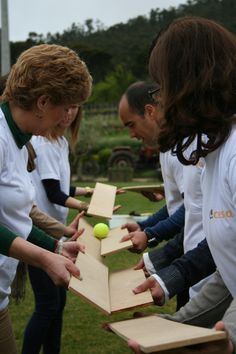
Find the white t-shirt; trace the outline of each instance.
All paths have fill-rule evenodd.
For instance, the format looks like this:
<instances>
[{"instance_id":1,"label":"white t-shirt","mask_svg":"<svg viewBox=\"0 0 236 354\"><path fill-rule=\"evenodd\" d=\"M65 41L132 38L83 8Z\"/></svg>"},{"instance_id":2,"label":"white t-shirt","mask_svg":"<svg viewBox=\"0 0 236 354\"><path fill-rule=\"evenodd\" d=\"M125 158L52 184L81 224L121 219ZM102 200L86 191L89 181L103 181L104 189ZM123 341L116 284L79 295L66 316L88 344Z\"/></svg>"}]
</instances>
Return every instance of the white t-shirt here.
<instances>
[{"instance_id":1,"label":"white t-shirt","mask_svg":"<svg viewBox=\"0 0 236 354\"><path fill-rule=\"evenodd\" d=\"M203 226L211 252L220 273L225 283L234 298L236 295L236 126L233 126L232 132L226 142L219 148L215 151L209 154L206 158L206 165L202 175L203 207Z\"/></svg>"},{"instance_id":2,"label":"white t-shirt","mask_svg":"<svg viewBox=\"0 0 236 354\"><path fill-rule=\"evenodd\" d=\"M0 110L0 196L0 224L3 225L18 235L26 239L31 231L32 227L32 221L29 215L34 199L34 189L30 180L27 170L28 153L25 147L21 149L18 148L6 121L2 110ZM4 256L0 254L0 310L4 309L8 303L8 296L10 293L10 286L14 278L18 261L12 258Z\"/></svg>"},{"instance_id":3,"label":"white t-shirt","mask_svg":"<svg viewBox=\"0 0 236 354\"><path fill-rule=\"evenodd\" d=\"M178 161L177 157L171 154L171 150L164 153L160 153L160 158L161 169L164 185L165 190L165 194L167 209L170 216L183 204L183 199L182 195L183 191L183 165Z\"/></svg>"},{"instance_id":4,"label":"white t-shirt","mask_svg":"<svg viewBox=\"0 0 236 354\"><path fill-rule=\"evenodd\" d=\"M201 176L205 162L201 157L197 165L191 165L183 167L184 193L185 216L184 237L184 253L196 247L198 243L204 239L205 237L203 230L202 219L202 197L201 180Z\"/></svg>"},{"instance_id":5,"label":"white t-shirt","mask_svg":"<svg viewBox=\"0 0 236 354\"><path fill-rule=\"evenodd\" d=\"M184 188L184 194L185 216L184 239L184 253L185 253L197 247L198 243L202 241L206 237L203 230L202 211L202 203L203 195L202 197L201 177L205 164L204 158L200 158L199 162L195 165L183 166ZM191 298L197 294L205 283L208 281L210 276L208 276L190 288L189 294ZM196 149L197 140L195 139L185 152L184 154L188 159L192 151Z\"/></svg>"},{"instance_id":6,"label":"white t-shirt","mask_svg":"<svg viewBox=\"0 0 236 354\"><path fill-rule=\"evenodd\" d=\"M35 170L31 173L31 177L36 190L36 205L44 212L65 224L68 213L68 208L50 202L46 194L45 189L42 183L42 180L47 179L54 179L59 181L61 189L65 194L69 195L70 183L70 169L68 156L69 152L68 143L65 137L61 137L56 141L50 141L44 137L36 136L32 136L31 142L35 150L37 156L35 160L36 166Z\"/></svg>"}]
</instances>

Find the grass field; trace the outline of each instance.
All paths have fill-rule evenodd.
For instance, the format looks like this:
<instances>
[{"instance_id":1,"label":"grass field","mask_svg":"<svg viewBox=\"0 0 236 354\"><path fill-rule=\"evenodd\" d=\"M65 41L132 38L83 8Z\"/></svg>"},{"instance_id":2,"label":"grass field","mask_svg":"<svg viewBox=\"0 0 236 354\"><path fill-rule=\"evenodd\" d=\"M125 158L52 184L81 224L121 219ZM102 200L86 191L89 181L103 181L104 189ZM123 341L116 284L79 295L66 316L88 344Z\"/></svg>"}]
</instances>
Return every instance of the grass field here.
<instances>
[{"instance_id":1,"label":"grass field","mask_svg":"<svg viewBox=\"0 0 236 354\"><path fill-rule=\"evenodd\" d=\"M131 318L134 311L125 312L109 316L105 315L94 307L72 293L68 292L67 302L64 313L64 322L62 338L61 354L122 354L131 353L125 342L115 335L107 332L102 328L102 324L123 319ZM31 289L29 284L27 284L27 292L25 300L17 306L13 301L10 305L10 309L19 352L22 344L22 339L25 326L33 310L34 302ZM159 203L154 203L149 201L137 193L128 192L116 197L116 204L121 204L122 208L117 212L120 214L125 214L131 211L140 212L154 212L162 206L163 202ZM114 255L108 256L106 262L110 270L121 269L134 265L140 259L140 255L131 254L127 250ZM162 308L154 306L146 307L140 310L147 313L155 311L161 313L166 312L170 313L174 312L175 304L175 300L172 300ZM95 224L97 220L91 217L87 219L91 224ZM77 212L71 211L69 215L69 222ZM80 186L87 185L87 183L80 183ZM135 183L126 183L127 186ZM90 184L91 188L94 185Z\"/></svg>"}]
</instances>

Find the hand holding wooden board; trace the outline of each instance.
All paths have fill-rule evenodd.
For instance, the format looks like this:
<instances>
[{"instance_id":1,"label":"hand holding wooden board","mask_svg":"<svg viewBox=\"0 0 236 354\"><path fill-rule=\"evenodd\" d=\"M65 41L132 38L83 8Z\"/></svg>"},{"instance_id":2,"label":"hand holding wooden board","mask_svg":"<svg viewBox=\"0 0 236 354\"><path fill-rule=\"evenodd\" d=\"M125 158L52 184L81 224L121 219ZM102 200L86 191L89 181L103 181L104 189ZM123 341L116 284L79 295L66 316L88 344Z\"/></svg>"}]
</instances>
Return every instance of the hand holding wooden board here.
<instances>
[{"instance_id":1,"label":"hand holding wooden board","mask_svg":"<svg viewBox=\"0 0 236 354\"><path fill-rule=\"evenodd\" d=\"M89 215L111 219L112 217L117 187L115 186L105 184L97 182L95 186L93 194L88 208L87 213Z\"/></svg>"},{"instance_id":2,"label":"hand holding wooden board","mask_svg":"<svg viewBox=\"0 0 236 354\"><path fill-rule=\"evenodd\" d=\"M120 242L123 236L128 234L128 229L122 229L119 227L110 229L107 237L101 240L97 239L94 235L93 227L83 218L80 218L79 228L84 228L84 232L77 241L85 245L85 251L92 256L102 262L102 256L104 256L118 252L122 250L125 250L132 247L132 241L129 240L124 242Z\"/></svg>"},{"instance_id":3,"label":"hand holding wooden board","mask_svg":"<svg viewBox=\"0 0 236 354\"><path fill-rule=\"evenodd\" d=\"M109 324L110 329L125 340L131 339L137 342L144 353L149 353L167 350L212 341L220 340L226 338L226 332L184 324L167 320L157 316L148 316L140 318L117 322Z\"/></svg>"}]
</instances>

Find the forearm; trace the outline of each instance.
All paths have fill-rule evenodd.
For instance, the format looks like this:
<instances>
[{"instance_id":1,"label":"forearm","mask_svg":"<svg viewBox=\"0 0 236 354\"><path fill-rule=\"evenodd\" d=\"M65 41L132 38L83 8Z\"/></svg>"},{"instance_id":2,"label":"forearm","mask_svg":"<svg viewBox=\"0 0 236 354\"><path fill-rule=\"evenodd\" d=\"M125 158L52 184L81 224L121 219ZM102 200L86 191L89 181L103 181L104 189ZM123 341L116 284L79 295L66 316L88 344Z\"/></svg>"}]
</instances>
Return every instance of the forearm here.
<instances>
[{"instance_id":1,"label":"forearm","mask_svg":"<svg viewBox=\"0 0 236 354\"><path fill-rule=\"evenodd\" d=\"M10 249L12 245L12 244L17 236L18 235L16 235L5 227L1 225L0 226L0 253L6 256L9 256Z\"/></svg>"},{"instance_id":2,"label":"forearm","mask_svg":"<svg viewBox=\"0 0 236 354\"><path fill-rule=\"evenodd\" d=\"M138 223L141 229L142 230L143 230L147 227L150 227L155 225L160 221L165 219L169 217L168 210L166 205L157 212L146 219L146 220L139 222Z\"/></svg>"},{"instance_id":3,"label":"forearm","mask_svg":"<svg viewBox=\"0 0 236 354\"><path fill-rule=\"evenodd\" d=\"M68 197L65 202L65 206L69 208L76 209L80 211L87 211L88 207L88 204L77 199L72 197Z\"/></svg>"},{"instance_id":4,"label":"forearm","mask_svg":"<svg viewBox=\"0 0 236 354\"><path fill-rule=\"evenodd\" d=\"M208 327L213 327L216 322L222 319L225 312L229 306L232 300L232 296L225 285L219 273L220 272L215 272L210 279L196 296L191 299L188 303L177 312L173 315L160 315L171 320L179 322L186 323L199 326Z\"/></svg>"},{"instance_id":5,"label":"forearm","mask_svg":"<svg viewBox=\"0 0 236 354\"><path fill-rule=\"evenodd\" d=\"M185 209L183 204L176 212L169 217L164 220L160 221L154 226L145 228L145 232L147 236L149 245L150 246L154 245L164 240L168 240L178 233L180 232L184 225L185 215Z\"/></svg>"},{"instance_id":6,"label":"forearm","mask_svg":"<svg viewBox=\"0 0 236 354\"><path fill-rule=\"evenodd\" d=\"M46 214L35 205L34 205L32 209L31 208L30 216L32 220L34 225L46 232L47 234L56 238L60 238L65 235L68 235L69 232L68 227Z\"/></svg>"},{"instance_id":7,"label":"forearm","mask_svg":"<svg viewBox=\"0 0 236 354\"><path fill-rule=\"evenodd\" d=\"M53 252L55 251L57 245L57 241L53 238L46 234L45 232L33 225L32 229L27 239L27 241L28 241L38 246Z\"/></svg>"},{"instance_id":8,"label":"forearm","mask_svg":"<svg viewBox=\"0 0 236 354\"><path fill-rule=\"evenodd\" d=\"M25 240L20 237L16 237L12 243L9 252L9 256L17 259L33 266L44 268L44 262L45 258L49 252L49 251L46 250L31 243L26 240Z\"/></svg>"},{"instance_id":9,"label":"forearm","mask_svg":"<svg viewBox=\"0 0 236 354\"><path fill-rule=\"evenodd\" d=\"M170 298L188 288L192 286L208 276L214 272L216 267L205 238L196 248L184 254L182 249L182 255L178 258L174 259L172 263L167 266L167 267L160 269L158 262L157 256L154 251L149 253L149 258L153 265L156 270L156 273L162 280L164 282L169 294ZM172 255L174 255L176 250L176 257L178 257L178 247L172 248ZM170 247L163 246L163 251L167 249L170 254ZM166 257L167 259L171 260L167 255ZM181 241L181 236L178 240Z\"/></svg>"},{"instance_id":10,"label":"forearm","mask_svg":"<svg viewBox=\"0 0 236 354\"><path fill-rule=\"evenodd\" d=\"M184 230L183 230L178 234L174 237L174 238L170 240L161 248L156 249L147 253L151 262L156 271L157 271L169 265L174 260L177 258L182 256L184 252L183 247Z\"/></svg>"}]
</instances>

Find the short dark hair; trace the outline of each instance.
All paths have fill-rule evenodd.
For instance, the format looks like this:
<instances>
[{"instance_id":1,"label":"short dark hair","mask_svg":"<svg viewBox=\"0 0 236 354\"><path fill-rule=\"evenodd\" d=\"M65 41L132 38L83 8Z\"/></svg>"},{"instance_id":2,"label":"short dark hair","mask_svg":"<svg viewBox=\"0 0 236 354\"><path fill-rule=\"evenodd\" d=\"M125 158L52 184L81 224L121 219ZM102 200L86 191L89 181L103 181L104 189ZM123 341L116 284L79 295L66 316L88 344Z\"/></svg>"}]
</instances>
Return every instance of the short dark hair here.
<instances>
[{"instance_id":1,"label":"short dark hair","mask_svg":"<svg viewBox=\"0 0 236 354\"><path fill-rule=\"evenodd\" d=\"M131 111L132 111L142 116L144 115L144 109L146 104L156 104L154 100L148 92L159 88L159 85L155 83L147 82L143 81L139 81L130 85L127 89L124 94L126 97Z\"/></svg>"}]
</instances>

